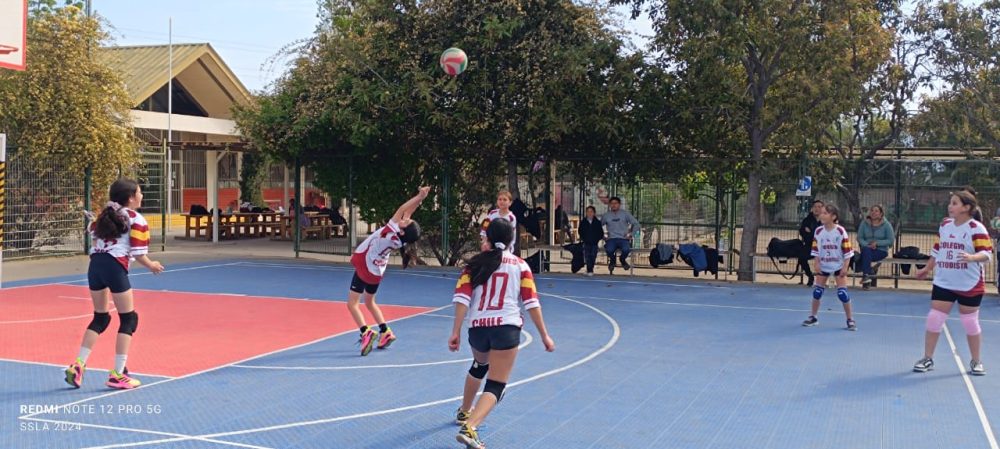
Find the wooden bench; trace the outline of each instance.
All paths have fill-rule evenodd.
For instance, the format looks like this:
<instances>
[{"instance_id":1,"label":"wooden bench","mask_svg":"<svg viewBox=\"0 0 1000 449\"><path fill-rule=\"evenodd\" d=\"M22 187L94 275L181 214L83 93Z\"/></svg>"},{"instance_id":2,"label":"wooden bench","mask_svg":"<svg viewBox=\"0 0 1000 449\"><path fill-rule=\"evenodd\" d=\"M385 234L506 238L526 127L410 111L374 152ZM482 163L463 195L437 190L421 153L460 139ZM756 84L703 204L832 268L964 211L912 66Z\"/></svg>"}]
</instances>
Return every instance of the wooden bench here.
<instances>
[{"instance_id":1,"label":"wooden bench","mask_svg":"<svg viewBox=\"0 0 1000 449\"><path fill-rule=\"evenodd\" d=\"M929 259L909 259L888 257L872 263L874 273L873 279L888 278L892 278L894 282L894 288L898 288L899 284L899 279L903 276L901 270L901 265L914 265L911 269L913 274L917 269L915 265L928 265ZM891 266L891 275L887 277L880 277L877 273L879 267L883 264L887 264ZM855 285L855 281L862 276L860 274L850 273L849 275L853 277L852 286Z\"/></svg>"},{"instance_id":2,"label":"wooden bench","mask_svg":"<svg viewBox=\"0 0 1000 449\"><path fill-rule=\"evenodd\" d=\"M558 254L561 259L572 260L571 254L569 258L563 257L563 252L568 253L562 245L552 245L537 244L526 248L522 248L527 251L535 250L548 253L548 264L564 262L554 262L554 254ZM634 275L636 266L649 266L649 263L641 264L639 257L644 254L648 255L652 248L632 248L629 257L630 270L628 270L630 275ZM600 247L597 256L597 261L603 261L603 263L595 263L595 269L599 266L607 267L607 255L603 248L604 247ZM677 268L675 267L663 266L660 268ZM685 264L684 268L691 270ZM616 268L623 268L619 266Z\"/></svg>"}]
</instances>

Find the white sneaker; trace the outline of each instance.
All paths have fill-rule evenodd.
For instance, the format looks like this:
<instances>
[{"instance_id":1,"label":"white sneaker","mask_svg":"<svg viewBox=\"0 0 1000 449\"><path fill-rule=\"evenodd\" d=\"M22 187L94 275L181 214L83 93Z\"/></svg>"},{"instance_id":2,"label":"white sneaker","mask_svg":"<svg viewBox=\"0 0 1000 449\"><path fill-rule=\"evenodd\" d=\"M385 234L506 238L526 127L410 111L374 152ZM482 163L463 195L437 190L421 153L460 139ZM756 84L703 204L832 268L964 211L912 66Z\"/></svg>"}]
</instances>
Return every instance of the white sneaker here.
<instances>
[{"instance_id":1,"label":"white sneaker","mask_svg":"<svg viewBox=\"0 0 1000 449\"><path fill-rule=\"evenodd\" d=\"M595 276L593 272L589 272L585 274L587 275L585 276L591 277Z\"/></svg>"}]
</instances>

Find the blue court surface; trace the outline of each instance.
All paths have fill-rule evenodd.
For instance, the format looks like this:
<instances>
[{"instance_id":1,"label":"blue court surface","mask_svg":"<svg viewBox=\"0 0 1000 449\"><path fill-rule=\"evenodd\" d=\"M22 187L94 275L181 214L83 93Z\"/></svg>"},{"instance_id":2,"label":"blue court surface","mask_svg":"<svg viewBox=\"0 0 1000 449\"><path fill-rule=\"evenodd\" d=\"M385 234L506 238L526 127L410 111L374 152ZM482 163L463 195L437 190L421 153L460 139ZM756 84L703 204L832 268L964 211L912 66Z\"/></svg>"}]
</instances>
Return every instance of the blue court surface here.
<instances>
[{"instance_id":1,"label":"blue court surface","mask_svg":"<svg viewBox=\"0 0 1000 449\"><path fill-rule=\"evenodd\" d=\"M672 281L624 277L591 278L547 274L536 277L545 317L558 349L546 354L530 321L526 320L520 353L505 397L479 430L481 438L492 448L837 448L997 448L993 428L1000 416L1000 307L992 294L983 302L984 359L989 375L973 378L965 374L969 360L963 329L954 311L935 354L936 370L921 375L910 370L921 355L929 292L901 292L888 289L852 290L859 332L845 331L842 308L833 290L826 293L818 327L803 328L812 292L805 287L734 284L702 280ZM458 275L454 270L404 270L392 265L378 293L379 304L424 307L391 323L400 339L389 349L359 357L356 328L186 374L167 378L130 364L145 385L135 390L115 391L103 387L104 371L90 370L81 390L70 389L63 381L62 364L1 360L0 448L154 447L159 448L456 448L454 416L471 358L466 341L458 354L446 350L452 319L451 295ZM349 266L300 261L222 261L198 265L172 266L161 277L138 271L131 276L141 315L144 292L182 292L202 294L206 303L241 295L317 301L345 301L352 272ZM249 340L275 322L294 325L303 315L282 313L260 317L256 325L239 327ZM212 341L213 329L186 329L184 323L141 323L134 337L138 348L145 328L172 329L179 335L195 331ZM227 327L227 314L205 303L205 312L184 302L185 314L213 313L220 329ZM86 285L80 277L31 281L14 285ZM158 359L184 363L187 355L144 346ZM62 322L79 336L89 320L82 318ZM347 308L333 307L330 320L342 320ZM65 348L66 363L76 354L76 342ZM222 348L242 346L237 338Z\"/></svg>"}]
</instances>

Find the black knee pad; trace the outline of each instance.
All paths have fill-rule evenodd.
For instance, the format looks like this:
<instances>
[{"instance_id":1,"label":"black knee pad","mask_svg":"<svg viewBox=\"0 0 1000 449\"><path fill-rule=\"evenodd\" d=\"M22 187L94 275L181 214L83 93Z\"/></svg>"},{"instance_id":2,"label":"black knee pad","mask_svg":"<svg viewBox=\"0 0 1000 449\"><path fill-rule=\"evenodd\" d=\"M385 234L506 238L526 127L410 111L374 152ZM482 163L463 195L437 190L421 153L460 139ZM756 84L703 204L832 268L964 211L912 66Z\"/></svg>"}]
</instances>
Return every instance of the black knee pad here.
<instances>
[{"instance_id":1,"label":"black knee pad","mask_svg":"<svg viewBox=\"0 0 1000 449\"><path fill-rule=\"evenodd\" d=\"M484 364L480 364L474 360L468 372L473 377L477 379L483 379L486 375L488 371L489 367L488 363Z\"/></svg>"},{"instance_id":2,"label":"black knee pad","mask_svg":"<svg viewBox=\"0 0 1000 449\"><path fill-rule=\"evenodd\" d=\"M484 394L487 393L493 394L497 399L498 404L501 401L506 384L507 383L495 381L491 379L487 379L483 392Z\"/></svg>"},{"instance_id":3,"label":"black knee pad","mask_svg":"<svg viewBox=\"0 0 1000 449\"><path fill-rule=\"evenodd\" d=\"M134 311L126 313L119 313L120 323L119 333L122 334L132 335L136 331L138 322L138 317L137 312Z\"/></svg>"},{"instance_id":4,"label":"black knee pad","mask_svg":"<svg viewBox=\"0 0 1000 449\"><path fill-rule=\"evenodd\" d=\"M110 313L106 312L94 312L94 316L87 328L88 329L100 334L104 332L110 323L111 319Z\"/></svg>"}]
</instances>

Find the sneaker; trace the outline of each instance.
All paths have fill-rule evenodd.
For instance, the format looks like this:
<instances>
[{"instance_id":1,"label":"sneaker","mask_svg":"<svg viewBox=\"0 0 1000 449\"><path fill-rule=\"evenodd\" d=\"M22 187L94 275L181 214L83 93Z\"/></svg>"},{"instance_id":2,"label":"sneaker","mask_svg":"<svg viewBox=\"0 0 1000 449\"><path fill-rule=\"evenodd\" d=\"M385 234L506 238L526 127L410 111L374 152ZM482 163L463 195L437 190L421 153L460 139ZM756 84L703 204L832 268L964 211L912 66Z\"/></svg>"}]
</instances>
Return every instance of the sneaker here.
<instances>
[{"instance_id":1,"label":"sneaker","mask_svg":"<svg viewBox=\"0 0 1000 449\"><path fill-rule=\"evenodd\" d=\"M387 328L386 332L380 334L379 342L376 349L385 349L389 347L396 339L394 334L391 329L392 328Z\"/></svg>"},{"instance_id":2,"label":"sneaker","mask_svg":"<svg viewBox=\"0 0 1000 449\"><path fill-rule=\"evenodd\" d=\"M464 426L469 418L471 417L472 410L464 411L460 408L456 412L456 421L455 419L456 424Z\"/></svg>"},{"instance_id":3,"label":"sneaker","mask_svg":"<svg viewBox=\"0 0 1000 449\"><path fill-rule=\"evenodd\" d=\"M85 370L85 365L78 357L65 371L65 382L75 388L80 388L81 386Z\"/></svg>"},{"instance_id":4,"label":"sneaker","mask_svg":"<svg viewBox=\"0 0 1000 449\"><path fill-rule=\"evenodd\" d=\"M109 371L109 377L106 385L111 388L124 389L130 389L135 388L141 385L141 381L130 377L124 373L120 374L113 370Z\"/></svg>"},{"instance_id":5,"label":"sneaker","mask_svg":"<svg viewBox=\"0 0 1000 449\"><path fill-rule=\"evenodd\" d=\"M918 372L926 372L933 369L934 361L929 357L925 357L917 361L913 368L913 371Z\"/></svg>"},{"instance_id":6,"label":"sneaker","mask_svg":"<svg viewBox=\"0 0 1000 449\"><path fill-rule=\"evenodd\" d=\"M378 338L378 333L369 327L365 332L362 333L359 341L361 348L361 356L367 356L371 352L375 345L375 343Z\"/></svg>"},{"instance_id":7,"label":"sneaker","mask_svg":"<svg viewBox=\"0 0 1000 449\"><path fill-rule=\"evenodd\" d=\"M970 363L970 374L978 376L982 376L986 374L986 370L981 362L977 360L972 360Z\"/></svg>"},{"instance_id":8,"label":"sneaker","mask_svg":"<svg viewBox=\"0 0 1000 449\"><path fill-rule=\"evenodd\" d=\"M614 270L616 266L614 259L610 260L608 266L609 270L609 274L613 274Z\"/></svg>"},{"instance_id":9,"label":"sneaker","mask_svg":"<svg viewBox=\"0 0 1000 449\"><path fill-rule=\"evenodd\" d=\"M586 275L588 277L593 277L594 275L594 273L592 272L587 272Z\"/></svg>"},{"instance_id":10,"label":"sneaker","mask_svg":"<svg viewBox=\"0 0 1000 449\"><path fill-rule=\"evenodd\" d=\"M853 319L849 319L848 321L847 319L847 325L846 329L850 331L857 331L857 328L856 323Z\"/></svg>"},{"instance_id":11,"label":"sneaker","mask_svg":"<svg viewBox=\"0 0 1000 449\"><path fill-rule=\"evenodd\" d=\"M818 323L818 319L814 316L809 316L808 319L802 322L802 326L809 327L814 326Z\"/></svg>"},{"instance_id":12,"label":"sneaker","mask_svg":"<svg viewBox=\"0 0 1000 449\"><path fill-rule=\"evenodd\" d=\"M621 260L622 268L627 271L631 270L631 266L626 259L622 258L624 259Z\"/></svg>"},{"instance_id":13,"label":"sneaker","mask_svg":"<svg viewBox=\"0 0 1000 449\"><path fill-rule=\"evenodd\" d=\"M457 441L465 445L467 449L485 449L486 447L484 443L479 439L476 430L465 424L463 424L456 438Z\"/></svg>"}]
</instances>

